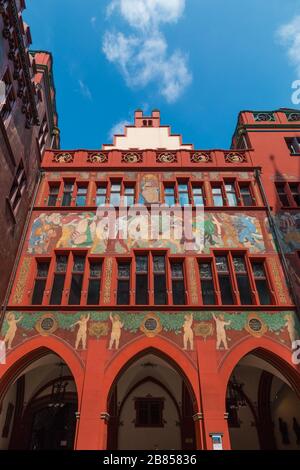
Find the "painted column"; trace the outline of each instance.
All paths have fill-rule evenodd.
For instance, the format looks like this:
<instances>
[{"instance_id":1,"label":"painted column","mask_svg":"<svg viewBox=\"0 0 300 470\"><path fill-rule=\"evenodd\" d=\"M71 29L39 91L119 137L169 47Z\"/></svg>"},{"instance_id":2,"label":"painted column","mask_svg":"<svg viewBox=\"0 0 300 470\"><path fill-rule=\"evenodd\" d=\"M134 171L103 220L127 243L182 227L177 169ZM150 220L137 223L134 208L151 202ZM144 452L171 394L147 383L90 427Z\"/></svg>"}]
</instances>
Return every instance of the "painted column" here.
<instances>
[{"instance_id":1,"label":"painted column","mask_svg":"<svg viewBox=\"0 0 300 470\"><path fill-rule=\"evenodd\" d=\"M231 448L227 421L225 417L225 398L223 393L224 387L221 386L220 379L220 374L218 373L216 344L214 339L205 341L199 338L196 342L199 370L199 377L201 393L202 408L204 423L204 444L207 450L213 450L211 435L212 433L223 434L223 447L225 451Z\"/></svg>"},{"instance_id":2,"label":"painted column","mask_svg":"<svg viewBox=\"0 0 300 470\"><path fill-rule=\"evenodd\" d=\"M75 450L106 450L107 442L107 393L103 390L104 376L104 369L107 346L107 337L98 339L91 339L89 340L82 398L79 413L80 411L79 421L75 446Z\"/></svg>"}]
</instances>

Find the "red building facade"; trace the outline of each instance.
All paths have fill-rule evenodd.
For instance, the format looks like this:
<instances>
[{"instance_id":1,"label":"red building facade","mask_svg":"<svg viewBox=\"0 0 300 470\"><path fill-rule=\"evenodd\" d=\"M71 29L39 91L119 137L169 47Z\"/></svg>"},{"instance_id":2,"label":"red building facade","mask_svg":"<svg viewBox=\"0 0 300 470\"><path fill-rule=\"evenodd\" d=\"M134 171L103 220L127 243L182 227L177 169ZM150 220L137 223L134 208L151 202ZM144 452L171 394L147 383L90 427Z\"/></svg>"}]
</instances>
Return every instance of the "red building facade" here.
<instances>
[{"instance_id":1,"label":"red building facade","mask_svg":"<svg viewBox=\"0 0 300 470\"><path fill-rule=\"evenodd\" d=\"M14 265L27 216L37 185L42 154L45 148L59 148L59 140L58 119L55 103L55 90L52 77L52 59L51 54L44 52L30 53L31 37L30 29L23 20L22 15L26 3L22 0L0 1L0 76L1 84L0 121L0 237L1 241L0 252L1 261L0 266L0 305L7 302L6 294L11 273Z\"/></svg>"},{"instance_id":2,"label":"red building facade","mask_svg":"<svg viewBox=\"0 0 300 470\"><path fill-rule=\"evenodd\" d=\"M213 435L222 436L223 449L295 449L299 444L299 425L300 369L292 355L294 342L299 338L298 300L299 246L298 208L300 201L298 161L300 150L300 115L291 109L273 112L241 112L230 150L197 150L161 123L159 110L148 116L137 110L133 126L127 126L124 136L115 136L113 145L104 145L101 151L80 150L76 151L45 150L42 162L42 175L1 331L7 348L7 364L0 366L0 447L5 448L145 449L213 449ZM192 205L194 226L197 207L204 206L203 246L191 249L185 238L176 239L172 234L164 237L166 228L161 218L159 233L145 240L132 237L130 230L124 238L105 238L99 227L99 208L104 211L107 204L114 207L117 219L112 225L122 226L123 206L143 205L147 213L129 213L129 224L142 232L151 204Z\"/></svg>"}]
</instances>

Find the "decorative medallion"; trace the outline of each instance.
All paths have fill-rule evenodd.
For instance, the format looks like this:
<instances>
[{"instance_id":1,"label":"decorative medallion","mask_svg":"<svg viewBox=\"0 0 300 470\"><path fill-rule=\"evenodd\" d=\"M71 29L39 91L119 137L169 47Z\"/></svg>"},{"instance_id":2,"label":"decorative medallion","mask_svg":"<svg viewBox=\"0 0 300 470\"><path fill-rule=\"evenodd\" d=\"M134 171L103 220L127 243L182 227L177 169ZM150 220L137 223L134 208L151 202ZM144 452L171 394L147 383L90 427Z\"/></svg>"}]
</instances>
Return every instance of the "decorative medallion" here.
<instances>
[{"instance_id":1,"label":"decorative medallion","mask_svg":"<svg viewBox=\"0 0 300 470\"><path fill-rule=\"evenodd\" d=\"M205 163L212 162L212 158L210 153L206 152L199 152L197 153L193 153L195 154L191 155L191 162L194 163Z\"/></svg>"},{"instance_id":2,"label":"decorative medallion","mask_svg":"<svg viewBox=\"0 0 300 470\"><path fill-rule=\"evenodd\" d=\"M257 314L249 314L245 328L247 332L251 334L253 336L259 338L263 336L267 332L268 328L267 326L261 319Z\"/></svg>"},{"instance_id":3,"label":"decorative medallion","mask_svg":"<svg viewBox=\"0 0 300 470\"><path fill-rule=\"evenodd\" d=\"M142 324L141 325L140 330L149 338L157 336L162 330L162 326L159 317L152 313L148 313L145 317Z\"/></svg>"},{"instance_id":4,"label":"decorative medallion","mask_svg":"<svg viewBox=\"0 0 300 470\"><path fill-rule=\"evenodd\" d=\"M245 154L233 152L229 152L231 153L225 153L225 162L228 163L243 163L247 162L247 159Z\"/></svg>"},{"instance_id":5,"label":"decorative medallion","mask_svg":"<svg viewBox=\"0 0 300 470\"><path fill-rule=\"evenodd\" d=\"M108 335L109 329L108 323L104 322L94 322L96 323L92 323L89 327L89 333L90 335L95 337L98 339L101 337L106 336Z\"/></svg>"},{"instance_id":6,"label":"decorative medallion","mask_svg":"<svg viewBox=\"0 0 300 470\"><path fill-rule=\"evenodd\" d=\"M254 120L257 122L274 122L275 120L275 118L274 113L260 112L258 113L254 113Z\"/></svg>"},{"instance_id":7,"label":"decorative medallion","mask_svg":"<svg viewBox=\"0 0 300 470\"><path fill-rule=\"evenodd\" d=\"M58 163L72 163L74 160L74 155L72 155L69 153L62 153L54 155L53 160L53 162Z\"/></svg>"},{"instance_id":8,"label":"decorative medallion","mask_svg":"<svg viewBox=\"0 0 300 470\"><path fill-rule=\"evenodd\" d=\"M35 326L36 330L43 336L48 336L54 333L59 327L58 322L56 318L53 314L48 314L48 313L44 315L37 321L37 322Z\"/></svg>"},{"instance_id":9,"label":"decorative medallion","mask_svg":"<svg viewBox=\"0 0 300 470\"><path fill-rule=\"evenodd\" d=\"M291 122L296 121L300 121L300 113L288 113L287 116L288 121Z\"/></svg>"},{"instance_id":10,"label":"decorative medallion","mask_svg":"<svg viewBox=\"0 0 300 470\"><path fill-rule=\"evenodd\" d=\"M157 163L177 163L177 157L175 153L162 153L158 155L156 159Z\"/></svg>"},{"instance_id":11,"label":"decorative medallion","mask_svg":"<svg viewBox=\"0 0 300 470\"><path fill-rule=\"evenodd\" d=\"M107 154L99 153L92 153L88 155L87 162L90 163L107 163L108 161L108 156Z\"/></svg>"},{"instance_id":12,"label":"decorative medallion","mask_svg":"<svg viewBox=\"0 0 300 470\"><path fill-rule=\"evenodd\" d=\"M212 324L207 322L202 322L197 324L196 324L194 328L195 336L201 337L205 339L203 340L206 340L206 338L213 335L214 329Z\"/></svg>"},{"instance_id":13,"label":"decorative medallion","mask_svg":"<svg viewBox=\"0 0 300 470\"><path fill-rule=\"evenodd\" d=\"M132 153L122 154L122 163L141 163L143 162L143 158L142 154Z\"/></svg>"}]
</instances>

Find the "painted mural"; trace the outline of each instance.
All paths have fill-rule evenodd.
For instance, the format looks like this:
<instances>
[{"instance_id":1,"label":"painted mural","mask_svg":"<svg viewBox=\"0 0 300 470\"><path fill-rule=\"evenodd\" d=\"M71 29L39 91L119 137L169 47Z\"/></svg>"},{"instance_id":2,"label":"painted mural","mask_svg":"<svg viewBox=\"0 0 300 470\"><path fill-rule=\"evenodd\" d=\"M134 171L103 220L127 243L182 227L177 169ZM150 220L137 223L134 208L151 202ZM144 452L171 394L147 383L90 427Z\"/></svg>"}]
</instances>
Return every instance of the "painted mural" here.
<instances>
[{"instance_id":1,"label":"painted mural","mask_svg":"<svg viewBox=\"0 0 300 470\"><path fill-rule=\"evenodd\" d=\"M296 213L283 212L275 217L275 218L281 239L284 248L287 253L293 252L300 249L300 211Z\"/></svg>"},{"instance_id":2,"label":"painted mural","mask_svg":"<svg viewBox=\"0 0 300 470\"><path fill-rule=\"evenodd\" d=\"M300 339L300 323L294 312L289 311L256 313L252 311L231 313L219 311L213 312L155 312L150 313L140 312L89 312L83 313L57 312L37 312L33 313L19 312L8 312L2 327L1 338L5 341L8 350L16 347L23 342L38 335L47 336L54 335L69 343L75 350L79 351L86 351L88 339L106 338L108 351L116 352L128 343L140 336L151 338L160 335L165 336L188 354L195 352L195 341L214 341L216 350L222 354L249 335L259 339L263 337L269 337L291 349L293 341Z\"/></svg>"},{"instance_id":3,"label":"painted mural","mask_svg":"<svg viewBox=\"0 0 300 470\"><path fill-rule=\"evenodd\" d=\"M150 174L146 174L141 177L140 184L140 189L139 204L146 204L144 205L159 203L161 199L160 190L160 183L158 175Z\"/></svg>"},{"instance_id":4,"label":"painted mural","mask_svg":"<svg viewBox=\"0 0 300 470\"><path fill-rule=\"evenodd\" d=\"M161 226L161 232L159 238L146 240L142 239L116 237L112 239L99 238L97 227L98 219L95 213L56 213L41 213L33 222L27 250L29 254L38 255L50 253L53 249L63 249L82 248L89 249L92 254L114 253L119 254L127 253L136 248L162 248L169 249L172 254L184 253L188 251L185 238L176 239L169 237L165 233L164 222ZM211 248L249 248L250 252L257 253L266 251L262 232L261 223L257 218L241 213L206 213L204 221L204 248L199 246L195 251L209 253ZM128 229L137 223L137 218L129 216ZM173 230L177 224L181 222L175 216L173 223ZM192 223L198 231L196 220ZM121 218L116 222L121 226L122 222Z\"/></svg>"}]
</instances>

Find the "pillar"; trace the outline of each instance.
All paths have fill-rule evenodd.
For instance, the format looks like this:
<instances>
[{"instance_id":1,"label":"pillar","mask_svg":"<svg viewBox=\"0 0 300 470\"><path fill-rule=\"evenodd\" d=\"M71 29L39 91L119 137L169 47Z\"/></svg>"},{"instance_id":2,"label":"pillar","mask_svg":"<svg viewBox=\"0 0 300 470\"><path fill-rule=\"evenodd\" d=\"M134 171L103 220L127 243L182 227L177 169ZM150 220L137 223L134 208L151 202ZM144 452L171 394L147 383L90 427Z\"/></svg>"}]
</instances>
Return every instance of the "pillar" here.
<instances>
[{"instance_id":1,"label":"pillar","mask_svg":"<svg viewBox=\"0 0 300 470\"><path fill-rule=\"evenodd\" d=\"M104 370L107 347L107 337L98 339L90 339L88 346L87 357L84 381L81 403L79 408L78 421L75 445L75 450L106 450L107 444L107 424L108 420L107 407L107 391L103 389L104 379Z\"/></svg>"},{"instance_id":2,"label":"pillar","mask_svg":"<svg viewBox=\"0 0 300 470\"><path fill-rule=\"evenodd\" d=\"M223 446L224 450L231 450L230 441L225 404L224 387L221 383L221 379L218 370L216 343L214 339L205 341L201 339L197 339L196 344L197 352L198 368L202 407L203 418L204 422L204 445L207 450L213 450L211 435L213 433L218 433L223 435Z\"/></svg>"}]
</instances>

